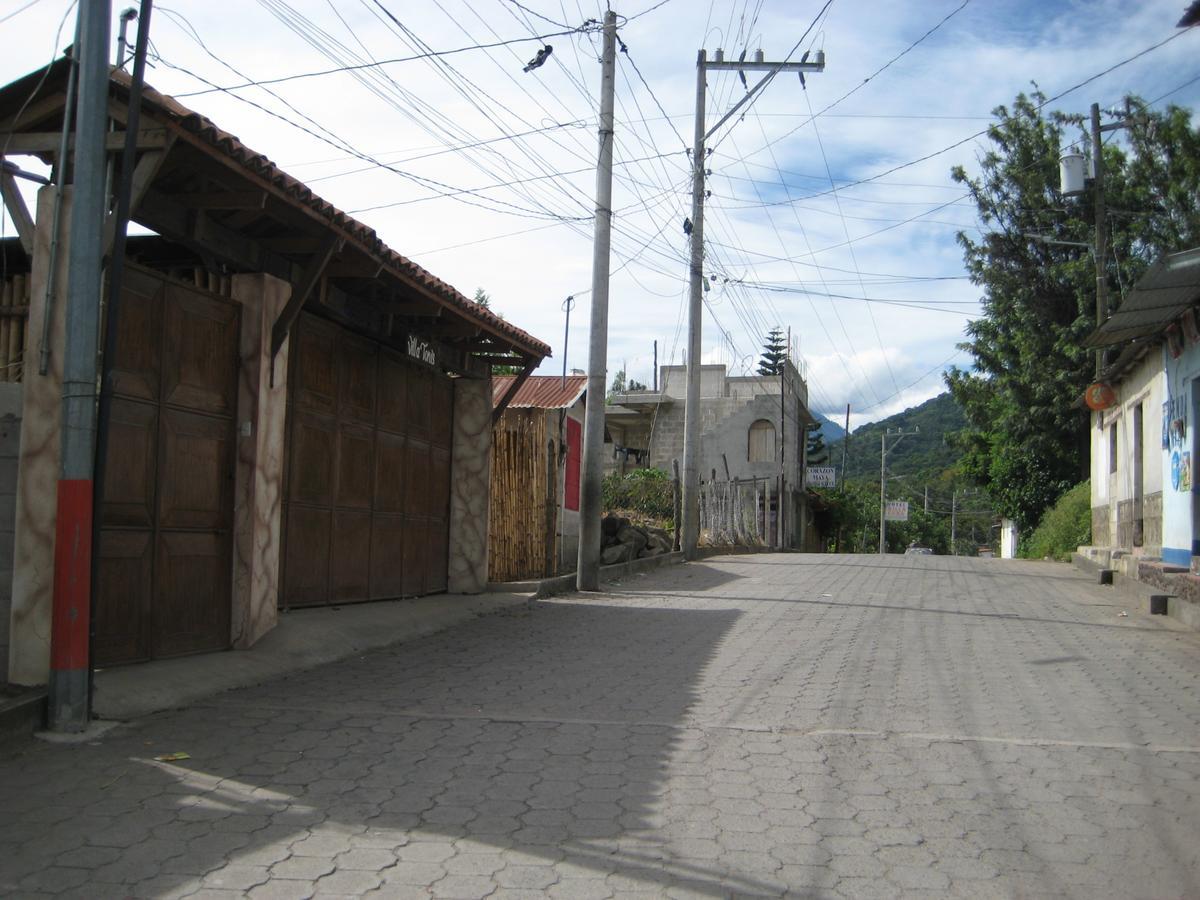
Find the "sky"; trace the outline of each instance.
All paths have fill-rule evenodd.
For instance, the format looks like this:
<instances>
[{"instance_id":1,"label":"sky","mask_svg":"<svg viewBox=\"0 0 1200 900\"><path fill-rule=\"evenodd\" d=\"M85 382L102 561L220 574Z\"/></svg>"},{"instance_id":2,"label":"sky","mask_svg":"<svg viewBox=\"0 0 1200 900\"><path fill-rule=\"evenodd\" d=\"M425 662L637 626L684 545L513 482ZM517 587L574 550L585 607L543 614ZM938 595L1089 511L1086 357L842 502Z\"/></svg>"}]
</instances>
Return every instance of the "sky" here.
<instances>
[{"instance_id":1,"label":"sky","mask_svg":"<svg viewBox=\"0 0 1200 900\"><path fill-rule=\"evenodd\" d=\"M1200 102L1200 29L1177 30L1185 0L611 0L618 22L608 370L652 385L655 341L660 365L684 362L692 147L699 49L778 61L824 51L824 72L778 76L711 136L706 164L703 361L725 363L735 375L754 368L772 327L788 332L815 410L841 422L849 403L852 428L891 415L943 392L946 367L971 365L958 345L971 318L979 314L979 289L965 277L959 232L978 239L981 224L952 167L976 171L994 109L1037 84L1063 113L1111 107L1132 91L1158 107ZM494 310L554 348L538 374L586 368L591 300L603 2L596 0L171 0L152 12L150 85L200 112L376 231L387 244L469 296L485 290ZM64 0L0 0L0 84L42 66L71 42L75 12ZM707 73L705 127L711 127L747 93L736 71ZM553 48L542 66L522 71L546 44Z\"/></svg>"}]
</instances>

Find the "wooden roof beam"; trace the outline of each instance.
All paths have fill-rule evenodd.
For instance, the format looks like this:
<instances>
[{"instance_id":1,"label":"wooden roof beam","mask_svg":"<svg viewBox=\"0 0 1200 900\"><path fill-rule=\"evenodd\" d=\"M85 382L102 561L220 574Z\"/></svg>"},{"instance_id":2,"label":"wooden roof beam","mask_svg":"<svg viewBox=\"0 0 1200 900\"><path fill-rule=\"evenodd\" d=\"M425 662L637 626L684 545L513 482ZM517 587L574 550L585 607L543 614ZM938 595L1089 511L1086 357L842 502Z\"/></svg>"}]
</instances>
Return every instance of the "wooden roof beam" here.
<instances>
[{"instance_id":1,"label":"wooden roof beam","mask_svg":"<svg viewBox=\"0 0 1200 900\"><path fill-rule=\"evenodd\" d=\"M540 361L530 357L524 357L524 368L515 378L494 408L492 418L493 426L497 423L507 407L523 384L527 381Z\"/></svg>"},{"instance_id":2,"label":"wooden roof beam","mask_svg":"<svg viewBox=\"0 0 1200 900\"><path fill-rule=\"evenodd\" d=\"M276 319L272 327L271 344L271 357L272 361L286 339L293 324L299 316L305 302L322 276L332 257L344 247L344 239L335 234L330 234L324 241L322 249L311 257L304 269L299 280L293 283L293 291L287 303Z\"/></svg>"},{"instance_id":3,"label":"wooden roof beam","mask_svg":"<svg viewBox=\"0 0 1200 900\"><path fill-rule=\"evenodd\" d=\"M13 155L17 154L42 155L57 153L61 140L61 132L17 132L8 137L6 153ZM168 134L165 128L153 128L139 129L137 137L137 149L161 149L167 145ZM111 153L123 151L125 144L125 131L114 131L106 134L106 150ZM74 151L75 136L71 135L68 149Z\"/></svg>"}]
</instances>

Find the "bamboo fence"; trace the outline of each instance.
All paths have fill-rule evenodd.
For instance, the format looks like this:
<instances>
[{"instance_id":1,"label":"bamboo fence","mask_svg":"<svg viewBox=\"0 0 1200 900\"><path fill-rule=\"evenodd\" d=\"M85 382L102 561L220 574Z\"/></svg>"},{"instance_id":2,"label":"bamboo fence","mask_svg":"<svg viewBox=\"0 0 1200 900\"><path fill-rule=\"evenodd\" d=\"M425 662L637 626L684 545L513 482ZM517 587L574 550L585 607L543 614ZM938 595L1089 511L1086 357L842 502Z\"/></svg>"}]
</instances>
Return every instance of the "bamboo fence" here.
<instances>
[{"instance_id":1,"label":"bamboo fence","mask_svg":"<svg viewBox=\"0 0 1200 900\"><path fill-rule=\"evenodd\" d=\"M545 412L537 408L506 411L494 429L491 457L491 490L489 520L489 580L500 582L542 577L548 557L553 561L553 550L547 551L547 540L553 540L553 526L547 527L547 437Z\"/></svg>"},{"instance_id":2,"label":"bamboo fence","mask_svg":"<svg viewBox=\"0 0 1200 900\"><path fill-rule=\"evenodd\" d=\"M26 326L30 302L29 289L29 278L25 275L15 275L4 282L0 297L0 382L17 382L22 381Z\"/></svg>"}]
</instances>

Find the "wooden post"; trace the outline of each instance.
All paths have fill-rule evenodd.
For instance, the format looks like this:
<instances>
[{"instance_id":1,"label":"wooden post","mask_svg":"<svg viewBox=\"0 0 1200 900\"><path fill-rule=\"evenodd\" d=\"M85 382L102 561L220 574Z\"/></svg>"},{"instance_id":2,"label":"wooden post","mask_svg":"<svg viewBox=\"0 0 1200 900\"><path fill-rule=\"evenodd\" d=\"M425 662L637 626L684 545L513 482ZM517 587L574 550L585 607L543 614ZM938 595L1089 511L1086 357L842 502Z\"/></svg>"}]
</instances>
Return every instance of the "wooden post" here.
<instances>
[{"instance_id":1,"label":"wooden post","mask_svg":"<svg viewBox=\"0 0 1200 900\"><path fill-rule=\"evenodd\" d=\"M673 518L674 526L673 551L680 551L681 519L681 492L680 475L678 459L673 459L672 464L674 477L672 482L673 496Z\"/></svg>"},{"instance_id":2,"label":"wooden post","mask_svg":"<svg viewBox=\"0 0 1200 900\"><path fill-rule=\"evenodd\" d=\"M546 453L545 464L546 489L545 512L545 542L544 577L551 577L556 574L556 545L557 539L556 516L557 511L556 496L556 478L557 470L553 439L547 439L545 445Z\"/></svg>"},{"instance_id":3,"label":"wooden post","mask_svg":"<svg viewBox=\"0 0 1200 900\"><path fill-rule=\"evenodd\" d=\"M9 329L8 380L14 382L23 380L24 349L25 343L26 316L17 316L12 318ZM11 306L24 306L27 311L30 305L29 297L30 280L27 276L19 275L14 280L15 288L11 296Z\"/></svg>"},{"instance_id":4,"label":"wooden post","mask_svg":"<svg viewBox=\"0 0 1200 900\"><path fill-rule=\"evenodd\" d=\"M9 367L10 363L8 356L8 343L9 331L14 321L6 314L7 308L14 304L13 297L15 280L5 280L2 285L2 293L0 293L0 381L8 382L12 380L11 371Z\"/></svg>"}]
</instances>

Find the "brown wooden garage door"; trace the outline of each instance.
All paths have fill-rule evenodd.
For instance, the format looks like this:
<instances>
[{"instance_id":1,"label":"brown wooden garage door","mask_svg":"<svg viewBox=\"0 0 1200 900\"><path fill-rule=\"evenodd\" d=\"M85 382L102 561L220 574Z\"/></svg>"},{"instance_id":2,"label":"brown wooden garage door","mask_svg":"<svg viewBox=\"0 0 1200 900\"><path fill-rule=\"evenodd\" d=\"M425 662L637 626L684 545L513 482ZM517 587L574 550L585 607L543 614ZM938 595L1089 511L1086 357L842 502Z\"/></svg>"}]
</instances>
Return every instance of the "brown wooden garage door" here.
<instances>
[{"instance_id":1,"label":"brown wooden garage door","mask_svg":"<svg viewBox=\"0 0 1200 900\"><path fill-rule=\"evenodd\" d=\"M410 362L406 357L315 316L304 313L293 332L289 363L290 378L284 552L280 606L313 606L434 593L446 588L452 396L450 379Z\"/></svg>"},{"instance_id":2,"label":"brown wooden garage door","mask_svg":"<svg viewBox=\"0 0 1200 900\"><path fill-rule=\"evenodd\" d=\"M94 649L96 664L102 666L225 648L229 645L231 569L232 502L234 479L239 308L230 300L127 266L114 377L114 394L104 497L102 501Z\"/></svg>"}]
</instances>

